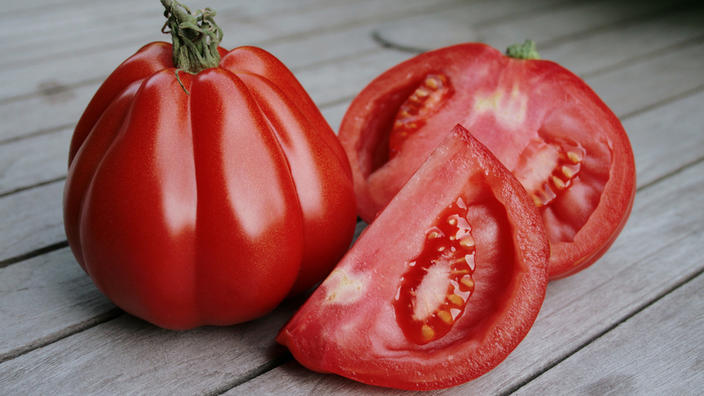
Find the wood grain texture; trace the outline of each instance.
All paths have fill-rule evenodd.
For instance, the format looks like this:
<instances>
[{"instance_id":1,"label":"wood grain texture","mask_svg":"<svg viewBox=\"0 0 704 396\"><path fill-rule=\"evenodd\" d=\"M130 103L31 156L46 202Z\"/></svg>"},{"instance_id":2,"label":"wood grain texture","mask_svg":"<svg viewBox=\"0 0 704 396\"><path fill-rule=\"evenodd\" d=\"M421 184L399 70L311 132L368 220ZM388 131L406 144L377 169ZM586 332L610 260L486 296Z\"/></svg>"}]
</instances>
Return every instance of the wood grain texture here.
<instances>
[{"instance_id":1,"label":"wood grain texture","mask_svg":"<svg viewBox=\"0 0 704 396\"><path fill-rule=\"evenodd\" d=\"M0 99L0 117L7 121L0 126L0 142L48 131L71 127L80 116L84 108L103 79L121 62L148 40L143 39L137 43L124 47L107 47L99 53L91 52L53 59L47 62L33 63L17 68L10 68L0 72L0 82L8 88L14 85L27 92L13 98ZM322 34L300 34L292 36L282 36L280 41L268 43L265 48L276 55L298 74L309 68L314 76L319 68L326 70L324 63L337 60L348 68L336 69L354 76L353 68L368 65L370 61L366 58L359 59L359 63L351 56L373 50L380 52L378 46L371 38L370 33L373 28L374 18L361 25L347 23L337 27L330 25L330 30ZM404 14L405 7L394 7L392 17L401 18ZM317 98L316 91L302 82L317 103L328 98ZM390 66L394 63L380 61L379 65L369 72L380 72L383 66ZM41 108L44 116L38 118L35 112L27 110ZM364 85L364 75L355 80L355 84ZM357 92L348 90L338 95L350 96ZM398 62L407 56L399 55L392 62ZM256 44L256 42L238 41L239 44ZM47 69L53 69L51 74L41 72ZM337 45L342 40L347 45ZM318 48L330 48L320 52ZM378 55L381 59L389 55Z\"/></svg>"},{"instance_id":2,"label":"wood grain texture","mask_svg":"<svg viewBox=\"0 0 704 396\"><path fill-rule=\"evenodd\" d=\"M504 0L479 5L479 13L475 12L475 5L471 3L402 21L390 21L379 26L376 33L384 42L418 52L421 52L462 42L478 41L486 43L502 50L514 43L529 39L536 41L543 58L553 59L542 54L546 45L577 41L582 37L591 37L614 26L618 30L625 24L638 19L649 19L656 15L665 14L684 1L670 2L639 2L629 1L615 2L606 0L585 2L579 1L555 1L521 2ZM508 9L504 14L495 14L496 9ZM609 42L601 44L608 46Z\"/></svg>"},{"instance_id":3,"label":"wood grain texture","mask_svg":"<svg viewBox=\"0 0 704 396\"><path fill-rule=\"evenodd\" d=\"M4 323L0 330L0 362L37 348L121 314L119 310L97 289L77 264L69 248L64 248L59 250L27 260L20 265L13 265L0 269L0 323ZM355 240L366 226L365 222L359 222L356 227L354 238Z\"/></svg>"},{"instance_id":4,"label":"wood grain texture","mask_svg":"<svg viewBox=\"0 0 704 396\"><path fill-rule=\"evenodd\" d=\"M16 256L21 255L36 249L65 240L62 213L63 180L46 185L0 198L0 254L0 262Z\"/></svg>"},{"instance_id":5,"label":"wood grain texture","mask_svg":"<svg viewBox=\"0 0 704 396\"><path fill-rule=\"evenodd\" d=\"M170 37L161 33L160 29L164 23L163 8L158 2L145 2L150 7L133 16L102 23L91 15L86 16L85 31L76 28L66 29L65 25L49 26L44 34L27 33L15 39L4 41L11 44L14 48L0 48L7 53L18 55L5 58L21 63L23 67L5 67L0 73L0 83L5 87L0 94L0 102L23 97L45 90L48 85L73 86L84 81L101 81L114 67L144 44L153 41L170 41ZM294 7L290 3L288 12L273 13L243 18L235 13L229 15L227 8L218 14L217 22L225 34L222 43L226 49L244 45L267 46L282 41L289 42L292 38L321 37L327 32L363 25L369 26L380 21L399 18L409 14L416 15L432 7L456 0L420 0L380 2L376 0L336 1L322 2L316 7ZM31 61L21 58L40 44L44 47L59 48L69 52ZM33 39L37 43L25 43L26 37ZM40 72L47 69L55 71L49 75ZM99 11L99 7L90 7L95 14ZM316 47L307 47L312 54ZM113 40L119 40L117 45L111 45ZM119 35L114 33L117 28L121 30ZM110 18L109 12L102 18ZM71 48L78 44L82 48Z\"/></svg>"},{"instance_id":6,"label":"wood grain texture","mask_svg":"<svg viewBox=\"0 0 704 396\"><path fill-rule=\"evenodd\" d=\"M284 305L264 319L236 326L222 327L204 327L188 331L172 331L161 329L131 316L125 315L0 364L0 387L4 394L119 394L136 393L154 395L185 395L215 393L239 381L249 378L264 369L283 352L272 340L292 311L292 307Z\"/></svg>"},{"instance_id":7,"label":"wood grain texture","mask_svg":"<svg viewBox=\"0 0 704 396\"><path fill-rule=\"evenodd\" d=\"M13 81L19 78L18 84L25 86L30 83L38 86L38 91L34 94L15 100L0 102L0 116L7 120L0 128L0 142L19 138L40 132L73 127L104 77L108 75L117 65L134 52L135 48L111 50L109 56L101 57L99 62L91 62L89 57L82 59L65 59L51 66L57 67L59 73L65 70L73 70L77 63L91 69L92 73L77 74L84 79L73 85L62 79L55 79L40 71L47 66L39 63L28 82L20 77L12 77ZM378 48L369 35L371 26L333 32L329 35L305 37L267 46L267 50L280 57L296 74L308 68L321 68L324 63L338 59L343 60L347 57ZM36 117L36 113L27 110L41 108L43 112L43 117ZM335 47L333 51L315 51L311 49ZM340 46L334 44L344 38L348 45ZM85 78L97 74L99 75L86 82Z\"/></svg>"},{"instance_id":8,"label":"wood grain texture","mask_svg":"<svg viewBox=\"0 0 704 396\"><path fill-rule=\"evenodd\" d=\"M0 34L0 48L4 51L13 51L13 55L0 61L1 66L35 63L52 63L52 58L64 56L91 53L98 55L109 48L125 48L139 46L146 38L161 39L160 27L164 23L163 6L157 1L153 2L134 0L130 0L90 6L77 1L70 2L61 7L48 7L24 13L15 13L12 18L0 16L0 20L6 28ZM189 2L192 10L210 7L217 12L218 20L222 20L234 29L243 30L243 35L256 35L261 33L267 19L285 13L305 16L305 11L312 7L321 8L341 2L340 0L301 0L294 2L283 0L272 0L255 4L248 4L223 0L198 0ZM227 36L226 42L235 42L236 31L231 31Z\"/></svg>"},{"instance_id":9,"label":"wood grain texture","mask_svg":"<svg viewBox=\"0 0 704 396\"><path fill-rule=\"evenodd\" d=\"M0 145L0 196L9 194L15 190L34 185L66 176L68 152L69 143L73 132L73 128L66 128L53 133L45 134L39 137L15 141Z\"/></svg>"},{"instance_id":10,"label":"wood grain texture","mask_svg":"<svg viewBox=\"0 0 704 396\"><path fill-rule=\"evenodd\" d=\"M515 395L558 394L616 395L623 394L662 394L695 395L704 389L704 313L704 275L700 275L688 282L629 319L520 389ZM704 243L704 237L688 238L689 252L694 251ZM676 251L673 260L682 257Z\"/></svg>"},{"instance_id":11,"label":"wood grain texture","mask_svg":"<svg viewBox=\"0 0 704 396\"><path fill-rule=\"evenodd\" d=\"M635 157L638 185L642 186L650 183L657 179L674 171L683 165L688 164L701 159L704 154L700 148L704 148L704 115L701 110L704 102L704 90L663 105L655 109L634 115L623 121L624 128L628 131Z\"/></svg>"},{"instance_id":12,"label":"wood grain texture","mask_svg":"<svg viewBox=\"0 0 704 396\"><path fill-rule=\"evenodd\" d=\"M613 110L618 115L625 116L658 104L665 98L670 97L675 92L683 93L696 89L704 88L704 75L701 71L704 64L704 42L699 42L693 45L679 48L662 56L655 56L637 63L605 72L587 79L589 84ZM633 100L634 96L641 97L637 100ZM675 68L677 73L671 73ZM618 86L622 89L613 89Z\"/></svg>"},{"instance_id":13,"label":"wood grain texture","mask_svg":"<svg viewBox=\"0 0 704 396\"><path fill-rule=\"evenodd\" d=\"M554 42L546 48L539 48L541 55L546 59L558 60L563 65L579 75L592 75L630 63L634 63L682 44L700 40L704 32L704 2L692 4L691 2L680 7L676 6L669 10L649 16L640 20L617 26L563 42Z\"/></svg>"},{"instance_id":14,"label":"wood grain texture","mask_svg":"<svg viewBox=\"0 0 704 396\"><path fill-rule=\"evenodd\" d=\"M0 357L0 362L26 351L48 343L96 323L114 313L114 306L96 288L77 263L69 249L65 248L29 260L19 265L13 265L0 269Z\"/></svg>"},{"instance_id":15,"label":"wood grain texture","mask_svg":"<svg viewBox=\"0 0 704 396\"><path fill-rule=\"evenodd\" d=\"M698 199L704 192L704 163L699 163L639 193L629 223L610 251L593 266L571 277L550 283L542 311L527 337L502 364L484 376L472 382L433 394L494 394L508 391L537 375L602 333L649 302L657 299L659 295L704 268L704 264L697 256L697 251L704 241L704 201ZM256 390L272 394L301 394L333 392L343 386L346 392L371 392L373 388L337 377L303 372L292 363L275 369L233 389L232 394L245 394Z\"/></svg>"}]
</instances>

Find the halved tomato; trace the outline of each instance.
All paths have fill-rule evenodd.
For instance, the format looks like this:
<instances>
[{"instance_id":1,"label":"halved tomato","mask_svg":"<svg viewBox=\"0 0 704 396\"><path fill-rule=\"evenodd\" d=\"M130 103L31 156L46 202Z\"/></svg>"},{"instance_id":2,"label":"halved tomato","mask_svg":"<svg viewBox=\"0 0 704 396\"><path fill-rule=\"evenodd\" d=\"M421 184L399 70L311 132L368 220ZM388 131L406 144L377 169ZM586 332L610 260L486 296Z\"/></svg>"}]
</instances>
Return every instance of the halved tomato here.
<instances>
[{"instance_id":1,"label":"halved tomato","mask_svg":"<svg viewBox=\"0 0 704 396\"><path fill-rule=\"evenodd\" d=\"M511 58L484 44L468 43L435 50L415 57L390 69L371 82L353 101L342 122L339 136L352 165L359 215L368 222L391 200L434 148L443 141L447 131L458 122L467 127L522 183L540 210L551 245L550 278L556 278L575 273L598 259L612 243L624 225L631 209L635 192L635 165L629 140L619 120L582 80L556 63L544 60ZM521 48L518 54L535 54L528 48Z\"/></svg>"},{"instance_id":2,"label":"halved tomato","mask_svg":"<svg viewBox=\"0 0 704 396\"><path fill-rule=\"evenodd\" d=\"M525 336L535 319L543 300L547 281L548 244L538 212L521 185L500 162L462 127L457 126L363 234L335 269L284 328L276 340L288 347L299 362L315 371L336 373L368 384L405 389L435 389L452 386L475 378L499 364Z\"/></svg>"}]
</instances>

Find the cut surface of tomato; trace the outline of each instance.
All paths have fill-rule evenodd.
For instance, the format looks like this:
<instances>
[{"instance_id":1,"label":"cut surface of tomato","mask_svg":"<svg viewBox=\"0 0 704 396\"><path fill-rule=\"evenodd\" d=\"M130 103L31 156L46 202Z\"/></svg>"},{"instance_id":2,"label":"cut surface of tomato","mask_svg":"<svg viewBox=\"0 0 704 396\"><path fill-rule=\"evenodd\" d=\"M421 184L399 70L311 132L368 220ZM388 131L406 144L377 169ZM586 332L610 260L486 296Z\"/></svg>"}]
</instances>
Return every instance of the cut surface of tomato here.
<instances>
[{"instance_id":1,"label":"cut surface of tomato","mask_svg":"<svg viewBox=\"0 0 704 396\"><path fill-rule=\"evenodd\" d=\"M540 211L551 243L550 278L562 277L578 271L595 261L612 243L624 225L631 208L635 192L635 165L628 137L618 119L588 86L575 75L551 61L511 58L484 44L468 43L440 49L419 55L388 70L369 84L352 103L343 120L339 136L352 164L359 215L369 223L400 189L434 148L443 141L447 130L458 122L466 127L518 178Z\"/></svg>"},{"instance_id":2,"label":"cut surface of tomato","mask_svg":"<svg viewBox=\"0 0 704 396\"><path fill-rule=\"evenodd\" d=\"M516 179L464 128L457 126L370 226L364 232L339 264L279 334L278 341L288 347L299 362L312 370L335 373L368 384L405 389L438 389L469 381L499 364L525 336L536 317L543 300L547 281L548 244L537 209Z\"/></svg>"}]
</instances>

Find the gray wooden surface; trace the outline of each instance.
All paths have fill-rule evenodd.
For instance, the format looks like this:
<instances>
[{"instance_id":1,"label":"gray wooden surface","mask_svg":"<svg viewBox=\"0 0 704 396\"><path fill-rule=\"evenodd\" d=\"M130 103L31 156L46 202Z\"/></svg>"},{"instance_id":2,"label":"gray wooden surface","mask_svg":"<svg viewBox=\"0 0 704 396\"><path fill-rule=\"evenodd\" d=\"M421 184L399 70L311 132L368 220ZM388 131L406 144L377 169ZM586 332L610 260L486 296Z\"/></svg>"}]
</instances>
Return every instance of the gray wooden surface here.
<instances>
[{"instance_id":1,"label":"gray wooden surface","mask_svg":"<svg viewBox=\"0 0 704 396\"><path fill-rule=\"evenodd\" d=\"M704 387L704 277L704 262L698 252L704 243L704 7L699 2L538 0L528 2L516 0L296 0L242 1L192 0L192 8L213 7L225 32L224 47L251 44L267 48L290 66L336 130L351 98L377 74L418 52L462 41L482 41L500 48L528 37L536 41L543 57L557 61L582 76L621 119L632 141L638 173L638 191L631 219L611 250L593 266L570 278L551 283L539 317L525 341L498 368L472 382L434 394L701 394ZM391 390L369 387L339 377L311 372L299 366L272 338L301 301L289 301L267 317L245 324L223 328L207 327L184 332L165 331L123 313L102 296L78 266L66 245L61 213L61 195L66 172L67 149L73 126L98 85L115 66L146 42L166 39L159 32L163 19L159 1L26 0L21 2L2 1L0 20L0 166L0 394L360 394L396 394Z\"/></svg>"}]
</instances>

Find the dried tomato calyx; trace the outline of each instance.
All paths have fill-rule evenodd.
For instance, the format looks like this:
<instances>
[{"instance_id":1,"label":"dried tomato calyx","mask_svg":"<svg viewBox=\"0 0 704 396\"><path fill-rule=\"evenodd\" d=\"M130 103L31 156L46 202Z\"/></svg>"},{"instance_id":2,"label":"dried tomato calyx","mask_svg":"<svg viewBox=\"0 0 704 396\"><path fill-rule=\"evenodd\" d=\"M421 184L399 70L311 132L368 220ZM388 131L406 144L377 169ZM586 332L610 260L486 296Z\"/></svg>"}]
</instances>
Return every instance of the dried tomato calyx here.
<instances>
[{"instance_id":1,"label":"dried tomato calyx","mask_svg":"<svg viewBox=\"0 0 704 396\"><path fill-rule=\"evenodd\" d=\"M162 33L170 33L172 37L173 49L172 57L175 67L184 71L194 74L209 68L218 67L220 60L218 47L223 37L223 33L220 27L214 22L215 11L209 8L197 11L194 16L188 7L174 0L160 0L165 8L164 14L167 20L162 28Z\"/></svg>"},{"instance_id":2,"label":"dried tomato calyx","mask_svg":"<svg viewBox=\"0 0 704 396\"><path fill-rule=\"evenodd\" d=\"M569 188L579 175L586 153L582 146L564 143L537 141L528 145L521 154L519 164L514 171L516 177L526 189L537 207L541 208L550 205L558 196Z\"/></svg>"},{"instance_id":3,"label":"dried tomato calyx","mask_svg":"<svg viewBox=\"0 0 704 396\"><path fill-rule=\"evenodd\" d=\"M445 75L432 73L427 75L421 83L407 99L403 102L398 111L390 134L389 147L389 154L390 158L398 153L403 142L412 134L423 126L429 116L439 110L442 105L451 93L451 88L448 79Z\"/></svg>"},{"instance_id":4,"label":"dried tomato calyx","mask_svg":"<svg viewBox=\"0 0 704 396\"><path fill-rule=\"evenodd\" d=\"M474 290L475 284L472 276L475 270L475 257L476 251L470 225L466 218L467 206L460 197L439 215L434 226L427 231L425 243L421 252L416 258L408 263L408 269L403 275L393 303L397 321L404 334L410 341L422 345L442 337L450 331L454 323L462 316L467 302Z\"/></svg>"}]
</instances>

